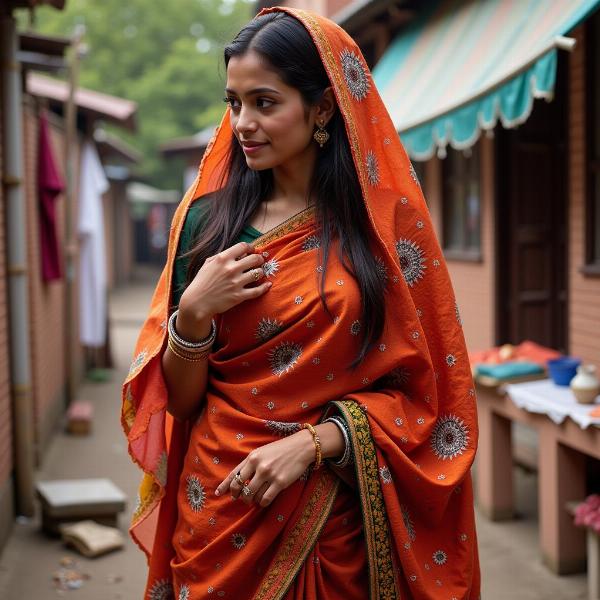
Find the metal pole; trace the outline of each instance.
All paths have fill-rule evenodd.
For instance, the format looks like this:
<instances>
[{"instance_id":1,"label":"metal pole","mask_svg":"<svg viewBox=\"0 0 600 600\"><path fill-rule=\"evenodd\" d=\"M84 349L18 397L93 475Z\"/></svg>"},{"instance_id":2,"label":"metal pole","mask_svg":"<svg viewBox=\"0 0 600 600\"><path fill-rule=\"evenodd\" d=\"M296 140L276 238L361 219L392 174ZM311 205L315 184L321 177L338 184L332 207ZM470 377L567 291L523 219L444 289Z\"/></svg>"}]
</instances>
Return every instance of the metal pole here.
<instances>
[{"instance_id":1,"label":"metal pole","mask_svg":"<svg viewBox=\"0 0 600 600\"><path fill-rule=\"evenodd\" d=\"M11 386L14 426L15 474L17 509L18 513L27 516L34 516L34 450L33 407L31 369L29 302L28 290L27 237L26 204L23 183L23 126L21 78L21 71L17 56L18 37L15 19L10 15L2 15L0 19L0 59L2 67L2 107L4 152L3 183L5 190L6 210L7 264L8 292L8 309Z\"/></svg>"},{"instance_id":2,"label":"metal pole","mask_svg":"<svg viewBox=\"0 0 600 600\"><path fill-rule=\"evenodd\" d=\"M67 404L71 403L74 399L76 394L78 381L78 372L76 359L78 343L73 315L77 314L77 304L74 298L77 245L76 232L74 226L74 214L76 205L77 119L77 109L75 99L75 94L78 87L79 73L79 58L81 38L83 32L82 28L78 28L75 33L70 50L69 85L69 92L65 108L66 128L65 161L66 169L65 218L65 300L64 305L65 369Z\"/></svg>"}]
</instances>

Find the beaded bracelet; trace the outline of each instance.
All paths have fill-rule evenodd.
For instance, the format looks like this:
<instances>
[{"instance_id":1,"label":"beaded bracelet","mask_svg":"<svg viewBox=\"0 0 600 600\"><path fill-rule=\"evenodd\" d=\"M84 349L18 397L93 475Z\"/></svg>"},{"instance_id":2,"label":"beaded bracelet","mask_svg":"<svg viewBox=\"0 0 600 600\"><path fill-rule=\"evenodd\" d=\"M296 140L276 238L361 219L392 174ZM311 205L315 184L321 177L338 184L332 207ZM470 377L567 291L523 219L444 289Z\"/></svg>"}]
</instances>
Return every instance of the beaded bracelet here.
<instances>
[{"instance_id":1,"label":"beaded bracelet","mask_svg":"<svg viewBox=\"0 0 600 600\"><path fill-rule=\"evenodd\" d=\"M187 356L193 355L192 358L196 358L196 355L205 354L208 349L209 352L216 338L216 324L213 318L211 321L211 330L208 336L198 342L191 342L180 337L176 331L175 324L179 310L175 310L169 318L168 324L169 346L178 356L182 355ZM172 348L176 348L179 353L175 352Z\"/></svg>"},{"instance_id":2,"label":"beaded bracelet","mask_svg":"<svg viewBox=\"0 0 600 600\"><path fill-rule=\"evenodd\" d=\"M301 429L307 429L311 433L315 447L315 451L316 455L315 463L313 469L316 470L320 468L322 464L322 452L320 440L319 436L315 429L312 425L308 423L304 423Z\"/></svg>"},{"instance_id":3,"label":"beaded bracelet","mask_svg":"<svg viewBox=\"0 0 600 600\"><path fill-rule=\"evenodd\" d=\"M332 464L337 467L344 468L350 464L353 460L352 447L350 441L350 437L347 425L344 419L339 416L331 416L324 420L323 423L332 422L336 424L343 436L345 444L344 452L338 460L329 459Z\"/></svg>"}]
</instances>

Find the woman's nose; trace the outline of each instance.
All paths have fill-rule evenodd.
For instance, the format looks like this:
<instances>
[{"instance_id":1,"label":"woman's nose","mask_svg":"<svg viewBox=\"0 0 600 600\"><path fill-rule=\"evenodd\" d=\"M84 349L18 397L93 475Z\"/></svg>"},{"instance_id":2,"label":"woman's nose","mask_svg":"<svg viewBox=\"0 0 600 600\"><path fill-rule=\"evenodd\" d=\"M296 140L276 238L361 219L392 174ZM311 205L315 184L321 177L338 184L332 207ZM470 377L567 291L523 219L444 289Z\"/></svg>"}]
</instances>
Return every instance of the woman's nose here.
<instances>
[{"instance_id":1,"label":"woman's nose","mask_svg":"<svg viewBox=\"0 0 600 600\"><path fill-rule=\"evenodd\" d=\"M244 134L244 132L249 132L256 131L257 127L256 121L252 113L249 109L242 106L239 111L237 120L235 124L235 127L239 134Z\"/></svg>"}]
</instances>

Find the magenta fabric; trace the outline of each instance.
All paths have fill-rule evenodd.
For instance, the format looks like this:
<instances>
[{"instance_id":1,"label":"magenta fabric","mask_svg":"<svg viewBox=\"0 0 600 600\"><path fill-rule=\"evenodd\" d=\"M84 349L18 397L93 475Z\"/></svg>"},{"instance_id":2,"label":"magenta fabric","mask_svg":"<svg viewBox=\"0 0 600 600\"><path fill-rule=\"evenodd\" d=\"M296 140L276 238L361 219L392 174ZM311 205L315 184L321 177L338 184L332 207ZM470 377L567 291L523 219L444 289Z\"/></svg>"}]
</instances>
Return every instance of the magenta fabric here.
<instances>
[{"instance_id":1,"label":"magenta fabric","mask_svg":"<svg viewBox=\"0 0 600 600\"><path fill-rule=\"evenodd\" d=\"M58 197L64 189L64 183L56 164L52 147L47 119L44 113L40 113L39 122L38 180L38 192L40 223L40 243L42 278L47 282L62 278L62 271L57 228L56 204Z\"/></svg>"}]
</instances>

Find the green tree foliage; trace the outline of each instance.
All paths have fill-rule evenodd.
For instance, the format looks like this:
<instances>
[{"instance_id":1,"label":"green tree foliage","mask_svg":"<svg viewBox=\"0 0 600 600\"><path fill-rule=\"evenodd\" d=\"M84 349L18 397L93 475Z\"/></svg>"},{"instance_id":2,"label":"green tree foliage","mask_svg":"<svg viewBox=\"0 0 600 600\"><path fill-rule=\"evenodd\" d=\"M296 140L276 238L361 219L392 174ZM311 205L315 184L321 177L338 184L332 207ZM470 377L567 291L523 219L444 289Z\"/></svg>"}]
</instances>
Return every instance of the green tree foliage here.
<instances>
[{"instance_id":1,"label":"green tree foliage","mask_svg":"<svg viewBox=\"0 0 600 600\"><path fill-rule=\"evenodd\" d=\"M180 187L180 171L162 160L157 150L158 144L175 137L192 135L200 129L218 121L224 109L222 101L225 75L222 60L222 48L253 15L253 5L247 0L173 0L166 2L147 0L67 0L65 9L60 12L47 7L36 10L34 28L38 33L70 37L78 24L84 25L87 52L81 63L80 86L138 101L138 131L127 139L145 156L138 171L159 187Z\"/></svg>"}]
</instances>

